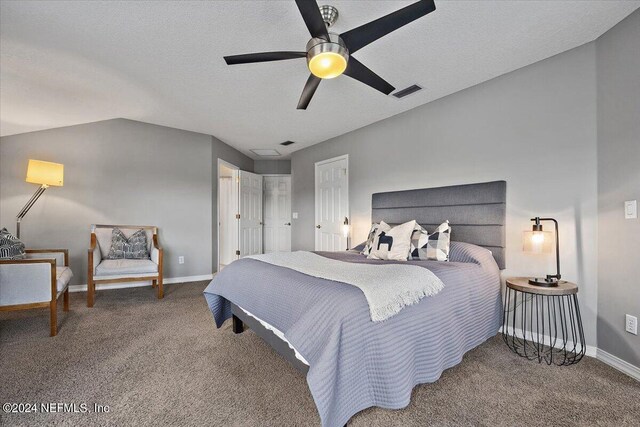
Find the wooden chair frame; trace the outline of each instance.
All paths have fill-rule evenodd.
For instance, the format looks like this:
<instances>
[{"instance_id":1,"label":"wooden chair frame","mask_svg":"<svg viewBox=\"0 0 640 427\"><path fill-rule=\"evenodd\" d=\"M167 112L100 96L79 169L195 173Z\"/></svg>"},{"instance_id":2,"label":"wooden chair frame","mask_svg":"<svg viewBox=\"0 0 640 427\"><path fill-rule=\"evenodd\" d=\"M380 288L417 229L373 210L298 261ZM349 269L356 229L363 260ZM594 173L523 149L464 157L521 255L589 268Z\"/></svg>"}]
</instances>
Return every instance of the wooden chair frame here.
<instances>
[{"instance_id":1,"label":"wooden chair frame","mask_svg":"<svg viewBox=\"0 0 640 427\"><path fill-rule=\"evenodd\" d=\"M157 298L161 300L164 296L163 281L163 250L158 241L158 228L154 226L122 225L117 225L95 224L91 229L90 246L88 250L88 264L87 287L87 307L93 307L95 302L96 284L152 281L152 288L157 288ZM97 244L97 238L94 231L98 228L104 228L137 229L152 230L153 234L152 241L152 247L158 250L158 273L155 275L150 275L142 277L138 277L110 279L108 278L98 279L94 278L94 251Z\"/></svg>"},{"instance_id":2,"label":"wooden chair frame","mask_svg":"<svg viewBox=\"0 0 640 427\"><path fill-rule=\"evenodd\" d=\"M63 296L63 311L69 312L69 289L67 284L62 292L58 296L57 285L56 259L52 258L32 258L30 259L6 260L0 260L0 264L26 264L47 263L51 264L50 274L51 296L50 301L4 306L0 306L0 311L15 311L49 307L50 311L50 336L56 336L58 331L57 320L58 297ZM42 253L63 253L64 257L64 266L69 268L69 255L67 249L28 249L24 252L33 254Z\"/></svg>"}]
</instances>

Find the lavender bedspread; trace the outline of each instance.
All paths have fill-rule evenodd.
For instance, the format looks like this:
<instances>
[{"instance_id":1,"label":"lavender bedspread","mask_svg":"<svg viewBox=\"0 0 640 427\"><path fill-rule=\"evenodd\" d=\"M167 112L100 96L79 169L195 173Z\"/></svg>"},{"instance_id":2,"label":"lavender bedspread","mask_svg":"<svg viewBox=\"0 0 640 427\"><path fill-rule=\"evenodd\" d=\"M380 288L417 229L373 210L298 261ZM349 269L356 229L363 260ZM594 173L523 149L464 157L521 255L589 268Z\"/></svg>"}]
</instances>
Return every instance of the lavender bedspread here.
<instances>
[{"instance_id":1,"label":"lavender bedspread","mask_svg":"<svg viewBox=\"0 0 640 427\"><path fill-rule=\"evenodd\" d=\"M381 322L371 322L367 301L358 287L309 276L293 270L249 259L235 261L218 274L205 290L204 294L219 328L231 315L230 300L282 331L287 339L309 363L307 381L324 427L343 426L355 413L372 406L398 410L408 405L413 387L418 384L436 381L444 370L458 364L465 353L495 335L500 327L502 314L499 269L488 249L465 243L451 242L450 262L414 261L410 263L429 269L444 282L445 287L439 294L422 299L419 303L406 307L393 317ZM368 260L355 252L317 253L346 262L388 263L393 261Z\"/></svg>"}]
</instances>

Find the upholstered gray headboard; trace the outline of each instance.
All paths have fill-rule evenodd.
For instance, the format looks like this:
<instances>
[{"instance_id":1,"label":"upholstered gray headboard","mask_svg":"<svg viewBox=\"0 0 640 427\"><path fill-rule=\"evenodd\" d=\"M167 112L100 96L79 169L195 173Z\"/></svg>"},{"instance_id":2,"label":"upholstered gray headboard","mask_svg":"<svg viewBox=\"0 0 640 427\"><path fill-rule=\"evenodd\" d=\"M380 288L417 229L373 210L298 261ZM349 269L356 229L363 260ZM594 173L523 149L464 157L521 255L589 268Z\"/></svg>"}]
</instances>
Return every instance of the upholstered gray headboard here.
<instances>
[{"instance_id":1,"label":"upholstered gray headboard","mask_svg":"<svg viewBox=\"0 0 640 427\"><path fill-rule=\"evenodd\" d=\"M491 250L500 269L505 269L505 232L506 210L506 182L501 180L492 182L380 193L372 194L372 222L378 222L382 220L390 224L399 224L414 219L425 228L432 230L447 219L450 223L452 228L451 240L466 242L481 246Z\"/></svg>"}]
</instances>

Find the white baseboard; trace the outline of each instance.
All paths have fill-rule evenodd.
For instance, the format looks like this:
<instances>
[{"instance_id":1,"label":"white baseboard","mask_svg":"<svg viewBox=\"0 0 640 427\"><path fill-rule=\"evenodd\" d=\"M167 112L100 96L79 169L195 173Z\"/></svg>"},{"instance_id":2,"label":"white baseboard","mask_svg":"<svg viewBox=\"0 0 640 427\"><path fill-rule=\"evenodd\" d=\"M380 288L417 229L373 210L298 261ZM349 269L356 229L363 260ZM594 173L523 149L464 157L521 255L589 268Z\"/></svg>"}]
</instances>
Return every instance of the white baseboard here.
<instances>
[{"instance_id":1,"label":"white baseboard","mask_svg":"<svg viewBox=\"0 0 640 427\"><path fill-rule=\"evenodd\" d=\"M140 287L152 285L150 281L143 281L141 282L109 283L96 285L96 290L101 290L118 289ZM214 274L207 274L209 275L187 276L183 277L165 278L163 281L164 284L174 284L179 283L212 280ZM87 292L87 284L81 284L79 285L69 285L69 292Z\"/></svg>"},{"instance_id":2,"label":"white baseboard","mask_svg":"<svg viewBox=\"0 0 640 427\"><path fill-rule=\"evenodd\" d=\"M601 349L597 349L597 359L616 369L637 380L640 381L640 368L633 365Z\"/></svg>"}]
</instances>

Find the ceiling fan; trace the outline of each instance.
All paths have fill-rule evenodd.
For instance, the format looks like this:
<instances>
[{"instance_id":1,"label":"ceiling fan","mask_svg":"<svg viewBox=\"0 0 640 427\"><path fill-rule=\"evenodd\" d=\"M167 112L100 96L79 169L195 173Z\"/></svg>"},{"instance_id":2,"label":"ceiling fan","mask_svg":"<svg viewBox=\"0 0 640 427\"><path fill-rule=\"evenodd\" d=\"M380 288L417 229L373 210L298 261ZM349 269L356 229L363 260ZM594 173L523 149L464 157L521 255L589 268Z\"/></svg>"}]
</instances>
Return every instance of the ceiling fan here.
<instances>
[{"instance_id":1,"label":"ceiling fan","mask_svg":"<svg viewBox=\"0 0 640 427\"><path fill-rule=\"evenodd\" d=\"M296 0L297 6L312 37L306 45L306 51L279 51L244 54L223 57L228 65L306 58L308 67L311 73L303 89L297 108L305 110L309 104L321 80L334 78L344 74L367 85L387 95L396 89L352 56L356 51L382 37L415 20L435 10L434 0L421 0L387 15L339 35L328 31L338 18L338 11L335 7L326 5L319 7L316 0Z\"/></svg>"}]
</instances>

